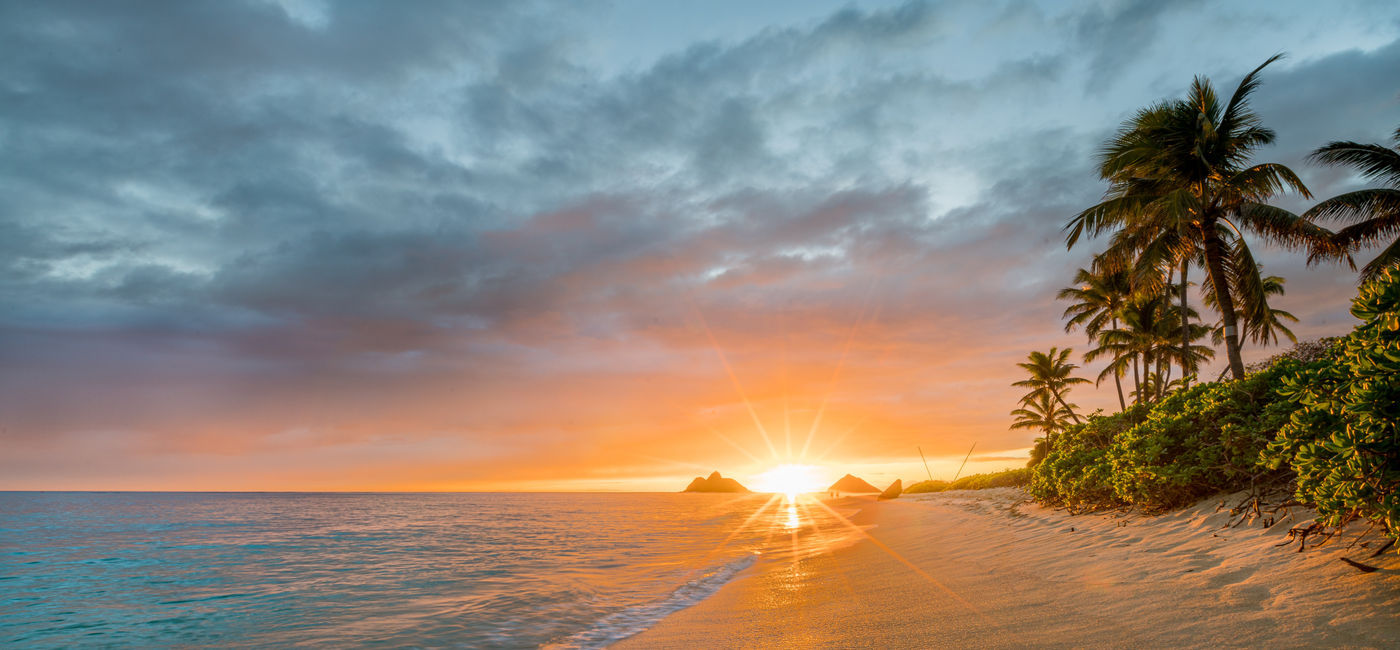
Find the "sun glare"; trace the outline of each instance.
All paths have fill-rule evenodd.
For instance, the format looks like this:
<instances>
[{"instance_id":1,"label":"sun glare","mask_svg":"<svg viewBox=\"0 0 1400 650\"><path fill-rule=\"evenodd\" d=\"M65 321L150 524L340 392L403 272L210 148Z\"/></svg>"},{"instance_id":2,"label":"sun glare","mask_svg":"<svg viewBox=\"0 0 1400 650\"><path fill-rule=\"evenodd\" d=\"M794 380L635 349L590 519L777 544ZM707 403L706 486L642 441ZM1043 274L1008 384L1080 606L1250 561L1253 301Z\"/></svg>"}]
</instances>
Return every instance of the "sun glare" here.
<instances>
[{"instance_id":1,"label":"sun glare","mask_svg":"<svg viewBox=\"0 0 1400 650\"><path fill-rule=\"evenodd\" d=\"M814 465L782 464L764 472L757 477L758 481L755 485L758 491L766 492L779 493L792 497L798 494L821 491L825 487L819 474L820 468Z\"/></svg>"}]
</instances>

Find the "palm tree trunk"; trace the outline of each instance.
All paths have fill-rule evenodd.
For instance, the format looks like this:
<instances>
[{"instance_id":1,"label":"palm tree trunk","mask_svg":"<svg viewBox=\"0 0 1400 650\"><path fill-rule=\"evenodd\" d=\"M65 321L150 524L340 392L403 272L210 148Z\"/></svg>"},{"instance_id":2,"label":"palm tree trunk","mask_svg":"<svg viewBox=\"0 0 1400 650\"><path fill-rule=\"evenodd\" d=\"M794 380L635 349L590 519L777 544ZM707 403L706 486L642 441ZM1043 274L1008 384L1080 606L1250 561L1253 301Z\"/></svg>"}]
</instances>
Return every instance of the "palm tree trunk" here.
<instances>
[{"instance_id":1,"label":"palm tree trunk","mask_svg":"<svg viewBox=\"0 0 1400 650\"><path fill-rule=\"evenodd\" d=\"M1076 424L1082 424L1082 422L1067 403L1058 391L1052 391L1053 395L1066 410Z\"/></svg>"},{"instance_id":2,"label":"palm tree trunk","mask_svg":"<svg viewBox=\"0 0 1400 650\"><path fill-rule=\"evenodd\" d=\"M1189 388L1190 378L1190 352L1188 306L1187 295L1189 260L1183 257L1181 272L1181 285L1179 293L1182 325L1181 330L1181 338L1182 344L1180 362L1182 369L1183 389Z\"/></svg>"},{"instance_id":3,"label":"palm tree trunk","mask_svg":"<svg viewBox=\"0 0 1400 650\"><path fill-rule=\"evenodd\" d=\"M1118 363L1121 358L1121 353L1115 352L1114 359L1115 368L1114 373L1115 384L1120 405L1120 411L1126 411L1126 403L1124 397ZM1115 314L1111 319L1113 332L1118 330L1118 322Z\"/></svg>"},{"instance_id":4,"label":"palm tree trunk","mask_svg":"<svg viewBox=\"0 0 1400 650\"><path fill-rule=\"evenodd\" d=\"M1141 381L1139 373L1139 364L1140 354L1135 353L1132 361L1132 365L1134 373L1134 386L1135 404L1141 404L1143 398Z\"/></svg>"},{"instance_id":5,"label":"palm tree trunk","mask_svg":"<svg viewBox=\"0 0 1400 650\"><path fill-rule=\"evenodd\" d=\"M1163 337L1163 344L1159 346L1159 350L1156 354L1156 387L1154 401L1160 402L1165 394L1166 369L1170 364L1170 341ZM1164 296L1161 307L1161 318L1166 321L1169 317L1171 288L1174 284L1175 278L1175 266L1169 266L1166 284L1163 289Z\"/></svg>"},{"instance_id":6,"label":"palm tree trunk","mask_svg":"<svg viewBox=\"0 0 1400 650\"><path fill-rule=\"evenodd\" d=\"M1157 402L1161 400L1163 388L1162 387L1163 375L1162 371L1164 362L1163 358L1163 354L1154 351L1153 356L1153 366L1152 375L1154 379L1153 402Z\"/></svg>"},{"instance_id":7,"label":"palm tree trunk","mask_svg":"<svg viewBox=\"0 0 1400 650\"><path fill-rule=\"evenodd\" d=\"M1151 403L1153 394L1152 379L1153 375L1152 366L1152 359L1150 351L1146 351L1142 353L1142 365L1143 381L1141 403Z\"/></svg>"},{"instance_id":8,"label":"palm tree trunk","mask_svg":"<svg viewBox=\"0 0 1400 650\"><path fill-rule=\"evenodd\" d=\"M1244 370L1241 357L1235 308L1228 286L1229 281L1224 268L1224 244L1215 230L1215 223L1212 218L1201 226L1207 270L1213 285L1224 328L1224 335L1230 371L1235 380L1244 378Z\"/></svg>"}]
</instances>

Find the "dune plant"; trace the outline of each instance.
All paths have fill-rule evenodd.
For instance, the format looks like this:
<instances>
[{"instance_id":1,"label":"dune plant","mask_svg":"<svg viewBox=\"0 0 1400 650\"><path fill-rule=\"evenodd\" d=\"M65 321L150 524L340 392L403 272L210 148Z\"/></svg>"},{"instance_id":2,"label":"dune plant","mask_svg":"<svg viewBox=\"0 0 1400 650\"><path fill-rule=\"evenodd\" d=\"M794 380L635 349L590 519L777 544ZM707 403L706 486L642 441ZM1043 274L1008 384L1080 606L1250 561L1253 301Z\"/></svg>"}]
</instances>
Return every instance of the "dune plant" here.
<instances>
[{"instance_id":1,"label":"dune plant","mask_svg":"<svg viewBox=\"0 0 1400 650\"><path fill-rule=\"evenodd\" d=\"M1317 508L1322 523L1335 526L1358 517L1379 523L1392 538L1400 538L1400 269L1380 268L1360 290L1350 312L1363 322L1328 351L1329 358L1300 366L1283 379L1280 393L1300 406L1262 455L1264 462L1275 468L1287 465L1297 474L1296 498Z\"/></svg>"}]
</instances>

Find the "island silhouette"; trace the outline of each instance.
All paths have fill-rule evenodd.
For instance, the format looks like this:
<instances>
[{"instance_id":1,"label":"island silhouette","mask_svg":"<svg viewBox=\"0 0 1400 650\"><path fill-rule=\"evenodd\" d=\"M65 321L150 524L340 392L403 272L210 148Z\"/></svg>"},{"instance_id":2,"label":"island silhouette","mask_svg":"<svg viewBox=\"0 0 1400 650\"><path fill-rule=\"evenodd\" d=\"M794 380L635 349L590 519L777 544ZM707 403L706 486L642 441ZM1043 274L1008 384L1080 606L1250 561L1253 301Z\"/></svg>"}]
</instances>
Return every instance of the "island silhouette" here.
<instances>
[{"instance_id":1,"label":"island silhouette","mask_svg":"<svg viewBox=\"0 0 1400 650\"><path fill-rule=\"evenodd\" d=\"M864 480L850 474L846 474L830 486L827 491L834 494L845 493L882 493L881 489L871 484Z\"/></svg>"},{"instance_id":2,"label":"island silhouette","mask_svg":"<svg viewBox=\"0 0 1400 650\"><path fill-rule=\"evenodd\" d=\"M734 479L722 477L719 472L715 471L707 478L697 477L685 488L684 492L706 492L729 493L747 493L751 491Z\"/></svg>"}]
</instances>

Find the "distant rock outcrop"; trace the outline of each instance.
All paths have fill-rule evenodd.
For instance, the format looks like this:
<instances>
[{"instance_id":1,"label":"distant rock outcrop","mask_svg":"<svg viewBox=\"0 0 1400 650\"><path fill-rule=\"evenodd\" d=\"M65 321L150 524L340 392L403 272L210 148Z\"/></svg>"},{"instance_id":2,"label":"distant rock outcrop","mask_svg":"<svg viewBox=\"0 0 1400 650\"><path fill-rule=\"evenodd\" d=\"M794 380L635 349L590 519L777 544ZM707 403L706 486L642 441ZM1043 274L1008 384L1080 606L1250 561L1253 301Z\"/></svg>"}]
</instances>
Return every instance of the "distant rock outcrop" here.
<instances>
[{"instance_id":1,"label":"distant rock outcrop","mask_svg":"<svg viewBox=\"0 0 1400 650\"><path fill-rule=\"evenodd\" d=\"M881 490L867 482L850 474L846 474L828 488L828 492L843 493L880 493Z\"/></svg>"},{"instance_id":2,"label":"distant rock outcrop","mask_svg":"<svg viewBox=\"0 0 1400 650\"><path fill-rule=\"evenodd\" d=\"M902 479L896 479L885 491L880 494L879 499L882 500L894 499L900 496L903 492Z\"/></svg>"},{"instance_id":3,"label":"distant rock outcrop","mask_svg":"<svg viewBox=\"0 0 1400 650\"><path fill-rule=\"evenodd\" d=\"M696 477L687 487L684 491L689 492L746 493L750 491L734 479L722 477L719 472L715 471L708 478Z\"/></svg>"}]
</instances>

